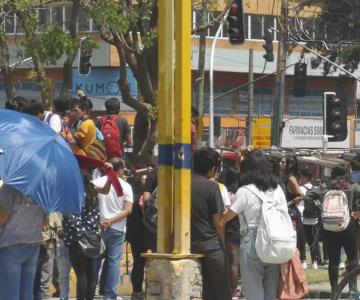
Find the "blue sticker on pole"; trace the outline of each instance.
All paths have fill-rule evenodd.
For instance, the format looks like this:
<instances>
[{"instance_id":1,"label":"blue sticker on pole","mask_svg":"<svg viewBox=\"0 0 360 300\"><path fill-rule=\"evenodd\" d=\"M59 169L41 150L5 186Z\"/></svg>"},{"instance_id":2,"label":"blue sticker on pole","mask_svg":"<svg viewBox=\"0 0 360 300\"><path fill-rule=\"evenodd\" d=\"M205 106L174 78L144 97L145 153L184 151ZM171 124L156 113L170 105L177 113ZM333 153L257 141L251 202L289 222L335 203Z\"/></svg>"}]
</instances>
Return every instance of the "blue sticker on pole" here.
<instances>
[{"instance_id":1,"label":"blue sticker on pole","mask_svg":"<svg viewBox=\"0 0 360 300\"><path fill-rule=\"evenodd\" d=\"M173 145L171 144L159 144L158 147L159 148L158 161L160 166L172 166L173 164Z\"/></svg>"},{"instance_id":2,"label":"blue sticker on pole","mask_svg":"<svg viewBox=\"0 0 360 300\"><path fill-rule=\"evenodd\" d=\"M180 144L175 144L173 149L174 153L174 168L177 169L191 169L192 165L192 149L191 144L182 144L178 143Z\"/></svg>"}]
</instances>

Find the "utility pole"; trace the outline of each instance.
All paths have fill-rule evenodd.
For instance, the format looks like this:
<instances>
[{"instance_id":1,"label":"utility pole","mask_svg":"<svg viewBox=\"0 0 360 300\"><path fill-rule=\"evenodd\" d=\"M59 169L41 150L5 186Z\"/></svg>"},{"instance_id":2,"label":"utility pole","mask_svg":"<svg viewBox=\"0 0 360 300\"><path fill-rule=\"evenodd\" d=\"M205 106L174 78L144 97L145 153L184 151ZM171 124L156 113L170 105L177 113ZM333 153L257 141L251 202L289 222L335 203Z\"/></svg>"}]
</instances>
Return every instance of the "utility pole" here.
<instances>
[{"instance_id":1,"label":"utility pole","mask_svg":"<svg viewBox=\"0 0 360 300\"><path fill-rule=\"evenodd\" d=\"M247 145L251 145L253 130L252 131L253 121L253 111L254 103L253 105L254 95L254 84L252 83L248 85L248 108L247 129ZM253 49L249 49L249 82L253 81Z\"/></svg>"},{"instance_id":2,"label":"utility pole","mask_svg":"<svg viewBox=\"0 0 360 300\"><path fill-rule=\"evenodd\" d=\"M271 145L279 147L281 146L281 136L280 124L282 123L283 111L285 96L285 79L286 65L287 43L287 39L288 31L287 33L288 15L288 5L287 0L281 0L280 21L280 25L282 29L279 35L279 39L277 55L277 69L275 87L275 94L273 106L271 134Z\"/></svg>"}]
</instances>

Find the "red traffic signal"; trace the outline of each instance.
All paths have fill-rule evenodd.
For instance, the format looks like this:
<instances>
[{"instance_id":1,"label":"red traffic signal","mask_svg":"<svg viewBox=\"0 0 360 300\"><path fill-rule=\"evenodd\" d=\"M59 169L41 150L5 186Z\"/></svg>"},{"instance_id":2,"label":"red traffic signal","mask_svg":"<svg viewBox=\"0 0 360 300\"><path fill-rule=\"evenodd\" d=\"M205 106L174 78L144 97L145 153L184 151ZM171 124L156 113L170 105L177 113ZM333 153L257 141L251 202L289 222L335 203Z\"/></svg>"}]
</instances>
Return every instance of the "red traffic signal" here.
<instances>
[{"instance_id":1,"label":"red traffic signal","mask_svg":"<svg viewBox=\"0 0 360 300\"><path fill-rule=\"evenodd\" d=\"M230 43L235 44L239 44L244 43L245 39L243 8L242 0L235 0L231 6L228 15L227 20L229 24L228 30L229 38Z\"/></svg>"}]
</instances>

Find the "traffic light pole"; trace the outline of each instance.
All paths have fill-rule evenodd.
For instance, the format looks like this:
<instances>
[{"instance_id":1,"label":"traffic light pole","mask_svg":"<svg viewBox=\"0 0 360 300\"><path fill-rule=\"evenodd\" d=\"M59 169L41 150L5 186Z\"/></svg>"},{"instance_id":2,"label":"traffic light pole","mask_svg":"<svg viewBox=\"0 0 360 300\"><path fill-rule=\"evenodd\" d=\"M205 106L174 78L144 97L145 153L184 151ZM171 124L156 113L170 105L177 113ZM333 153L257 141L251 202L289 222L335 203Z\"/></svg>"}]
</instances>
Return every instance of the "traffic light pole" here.
<instances>
[{"instance_id":1,"label":"traffic light pole","mask_svg":"<svg viewBox=\"0 0 360 300\"><path fill-rule=\"evenodd\" d=\"M210 57L209 74L209 127L209 147L214 147L214 104L213 85L213 74L214 56L216 44L218 38L220 34L223 27L223 24L227 17L229 11L227 11L222 21L219 26L217 31L214 37L212 44Z\"/></svg>"},{"instance_id":2,"label":"traffic light pole","mask_svg":"<svg viewBox=\"0 0 360 300\"><path fill-rule=\"evenodd\" d=\"M286 62L287 44L287 40L288 34L285 28L284 33L280 34L277 55L277 70L275 86L275 95L272 115L273 117L271 129L271 144L277 147L281 147L280 126L282 120L284 100L285 90L285 78ZM280 24L287 24L288 18L288 5L287 0L282 0L281 5Z\"/></svg>"}]
</instances>

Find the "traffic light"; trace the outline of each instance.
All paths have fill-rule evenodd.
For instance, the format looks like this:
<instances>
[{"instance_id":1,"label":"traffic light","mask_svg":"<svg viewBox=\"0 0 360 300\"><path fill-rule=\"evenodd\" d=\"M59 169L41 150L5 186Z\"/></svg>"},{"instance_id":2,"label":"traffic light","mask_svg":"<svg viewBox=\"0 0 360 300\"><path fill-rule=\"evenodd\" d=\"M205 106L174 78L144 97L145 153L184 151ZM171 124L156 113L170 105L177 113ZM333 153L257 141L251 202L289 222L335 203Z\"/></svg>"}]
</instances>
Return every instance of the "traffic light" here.
<instances>
[{"instance_id":1,"label":"traffic light","mask_svg":"<svg viewBox=\"0 0 360 300\"><path fill-rule=\"evenodd\" d=\"M346 100L340 98L333 92L325 92L324 95L324 116L325 134L331 136L329 139L330 142L337 141L344 141L347 137L347 107Z\"/></svg>"},{"instance_id":2,"label":"traffic light","mask_svg":"<svg viewBox=\"0 0 360 300\"><path fill-rule=\"evenodd\" d=\"M306 81L307 67L306 63L302 63L300 62L295 64L294 73L293 96L298 97L304 97L306 93Z\"/></svg>"},{"instance_id":3,"label":"traffic light","mask_svg":"<svg viewBox=\"0 0 360 300\"><path fill-rule=\"evenodd\" d=\"M83 40L81 41L80 42L80 50L79 65L78 70L80 74L85 75L89 75L91 71L91 65L92 49L87 47L86 46L86 42L87 41Z\"/></svg>"},{"instance_id":4,"label":"traffic light","mask_svg":"<svg viewBox=\"0 0 360 300\"><path fill-rule=\"evenodd\" d=\"M231 44L239 44L244 43L245 39L244 23L243 8L242 0L235 0L231 6L230 7L228 15L227 20L229 24L228 31L229 36L229 40Z\"/></svg>"},{"instance_id":5,"label":"traffic light","mask_svg":"<svg viewBox=\"0 0 360 300\"><path fill-rule=\"evenodd\" d=\"M273 36L271 31L266 31L264 36L265 44L263 44L263 48L266 50L266 54L263 55L264 59L268 62L272 62L274 61L273 46L272 41L273 43Z\"/></svg>"}]
</instances>

